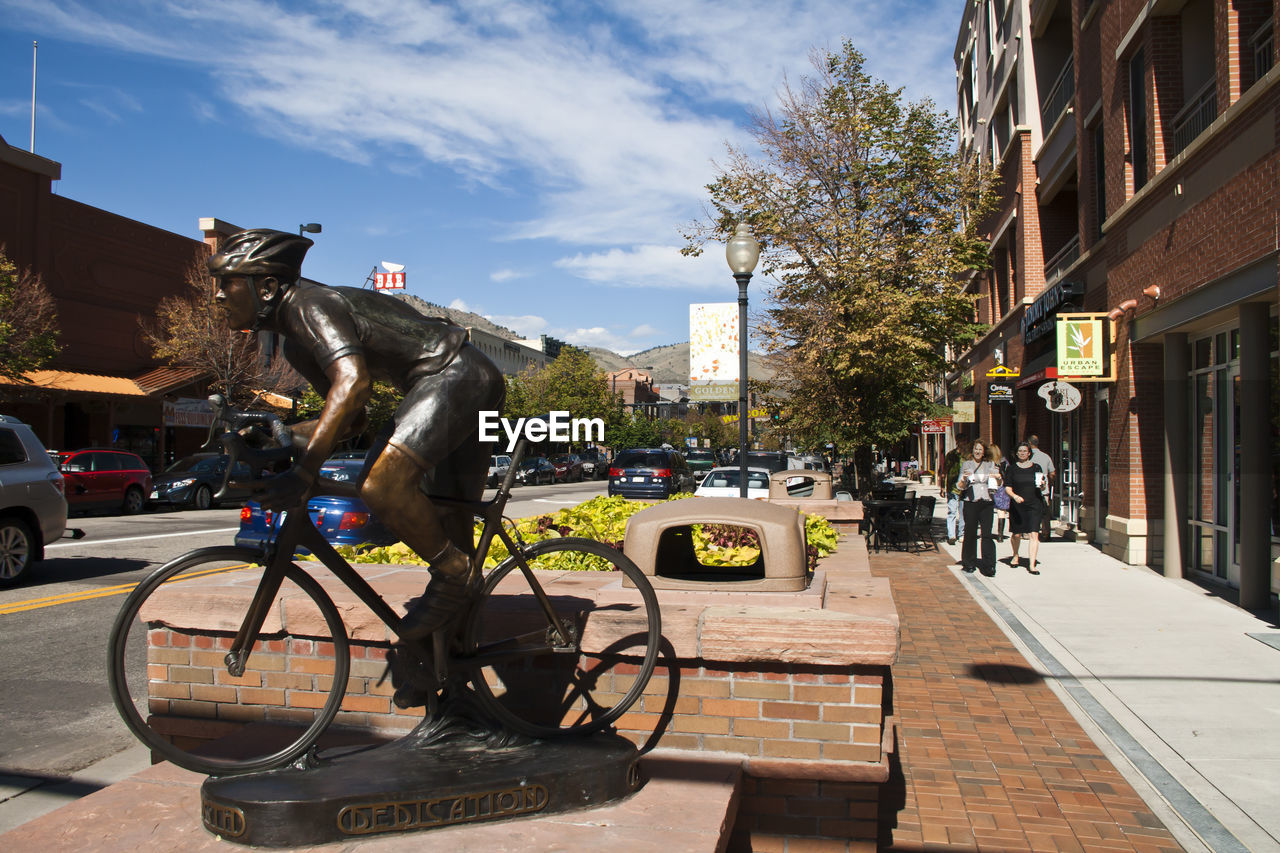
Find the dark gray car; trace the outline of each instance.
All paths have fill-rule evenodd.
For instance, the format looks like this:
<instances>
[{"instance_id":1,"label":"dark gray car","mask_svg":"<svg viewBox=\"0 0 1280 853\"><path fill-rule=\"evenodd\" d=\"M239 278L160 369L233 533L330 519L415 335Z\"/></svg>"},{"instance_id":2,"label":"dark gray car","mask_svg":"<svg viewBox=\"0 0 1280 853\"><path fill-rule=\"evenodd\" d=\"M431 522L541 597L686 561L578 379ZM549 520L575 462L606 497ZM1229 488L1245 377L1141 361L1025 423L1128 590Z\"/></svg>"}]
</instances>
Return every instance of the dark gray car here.
<instances>
[{"instance_id":1,"label":"dark gray car","mask_svg":"<svg viewBox=\"0 0 1280 853\"><path fill-rule=\"evenodd\" d=\"M0 586L11 585L24 576L36 561L43 559L45 545L63 536L67 517L67 504L64 494L64 479L41 443L26 424L12 417L0 415Z\"/></svg>"}]
</instances>

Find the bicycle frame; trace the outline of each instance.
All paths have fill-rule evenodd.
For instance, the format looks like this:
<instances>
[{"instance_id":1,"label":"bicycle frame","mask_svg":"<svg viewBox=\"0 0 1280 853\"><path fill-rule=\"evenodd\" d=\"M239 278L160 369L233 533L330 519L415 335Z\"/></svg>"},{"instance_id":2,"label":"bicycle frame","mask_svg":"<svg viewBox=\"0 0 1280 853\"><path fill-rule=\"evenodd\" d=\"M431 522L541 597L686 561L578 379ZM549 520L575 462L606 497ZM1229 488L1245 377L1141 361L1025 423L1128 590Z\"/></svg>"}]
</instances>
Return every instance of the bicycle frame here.
<instances>
[{"instance_id":1,"label":"bicycle frame","mask_svg":"<svg viewBox=\"0 0 1280 853\"><path fill-rule=\"evenodd\" d=\"M486 646L485 653L458 657L447 656L443 633L438 631L430 652L420 641L402 636L402 619L357 571L350 565L315 528L305 502L289 510L273 543L267 546L267 558L263 574L250 606L225 659L230 675L241 676L247 664L248 651L259 633L284 578L284 570L300 546L309 550L381 620L420 661L433 663L438 683L444 684L450 664L464 664L469 671L510 657L495 651L507 640ZM432 503L444 507L466 509L483 522L482 533L471 563L471 582L476 583L483 575L483 564L495 535L501 540L522 572L554 635L552 648L569 647L571 642L548 597L529 565L522 547L502 528L503 514L527 442L520 440L512 456L512 464L495 497L488 501L474 501L443 496L427 496ZM358 488L351 484L320 477L310 494L358 497Z\"/></svg>"}]
</instances>

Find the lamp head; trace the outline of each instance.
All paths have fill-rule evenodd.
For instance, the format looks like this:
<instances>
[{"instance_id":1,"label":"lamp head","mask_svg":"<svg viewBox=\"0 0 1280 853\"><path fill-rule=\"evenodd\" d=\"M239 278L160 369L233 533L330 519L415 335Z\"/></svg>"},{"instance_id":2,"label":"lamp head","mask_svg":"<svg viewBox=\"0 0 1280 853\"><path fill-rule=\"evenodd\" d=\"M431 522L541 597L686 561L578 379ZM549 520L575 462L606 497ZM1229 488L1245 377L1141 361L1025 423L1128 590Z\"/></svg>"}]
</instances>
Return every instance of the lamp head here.
<instances>
[{"instance_id":1,"label":"lamp head","mask_svg":"<svg viewBox=\"0 0 1280 853\"><path fill-rule=\"evenodd\" d=\"M739 223L736 227L734 235L728 242L726 246L726 257L729 267L735 275L752 273L758 262L760 251L759 243L751 234L749 226L745 223Z\"/></svg>"}]
</instances>

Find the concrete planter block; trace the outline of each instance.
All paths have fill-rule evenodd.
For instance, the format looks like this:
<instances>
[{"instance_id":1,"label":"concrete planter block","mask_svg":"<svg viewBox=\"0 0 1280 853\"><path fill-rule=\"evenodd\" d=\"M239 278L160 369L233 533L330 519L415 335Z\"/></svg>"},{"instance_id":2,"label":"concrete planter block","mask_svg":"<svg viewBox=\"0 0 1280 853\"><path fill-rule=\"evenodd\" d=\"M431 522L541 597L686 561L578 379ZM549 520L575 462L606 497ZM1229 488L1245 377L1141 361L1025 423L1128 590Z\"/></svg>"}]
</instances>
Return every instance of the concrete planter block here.
<instances>
[{"instance_id":1,"label":"concrete planter block","mask_svg":"<svg viewBox=\"0 0 1280 853\"><path fill-rule=\"evenodd\" d=\"M803 516L793 508L740 498L692 498L659 505L635 514L627 521L624 552L650 580L654 588L795 591L806 589L807 581L806 541ZM761 544L761 555L753 565L732 567L708 566L699 562L694 551L691 525L699 523L724 524L755 530Z\"/></svg>"},{"instance_id":2,"label":"concrete planter block","mask_svg":"<svg viewBox=\"0 0 1280 853\"><path fill-rule=\"evenodd\" d=\"M769 499L804 498L818 500L834 500L833 483L831 475L825 472L794 469L776 472L770 475Z\"/></svg>"}]
</instances>

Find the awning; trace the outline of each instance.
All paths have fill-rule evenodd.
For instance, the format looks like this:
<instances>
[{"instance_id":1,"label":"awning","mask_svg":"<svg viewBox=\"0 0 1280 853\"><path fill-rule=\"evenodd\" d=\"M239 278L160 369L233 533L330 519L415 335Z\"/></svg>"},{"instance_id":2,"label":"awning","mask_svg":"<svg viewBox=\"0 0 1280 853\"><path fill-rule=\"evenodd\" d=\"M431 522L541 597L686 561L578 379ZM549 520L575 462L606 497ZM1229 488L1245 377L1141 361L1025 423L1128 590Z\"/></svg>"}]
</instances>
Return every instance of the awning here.
<instances>
[{"instance_id":1,"label":"awning","mask_svg":"<svg viewBox=\"0 0 1280 853\"><path fill-rule=\"evenodd\" d=\"M18 383L0 378L0 383L14 387L65 392L80 392L132 397L145 397L149 394L134 380L124 377L56 370L39 370L28 372L24 375L28 382Z\"/></svg>"},{"instance_id":2,"label":"awning","mask_svg":"<svg viewBox=\"0 0 1280 853\"><path fill-rule=\"evenodd\" d=\"M209 375L207 371L196 368L161 367L138 376L134 381L145 393L153 395L162 393L194 383L203 379Z\"/></svg>"}]
</instances>

